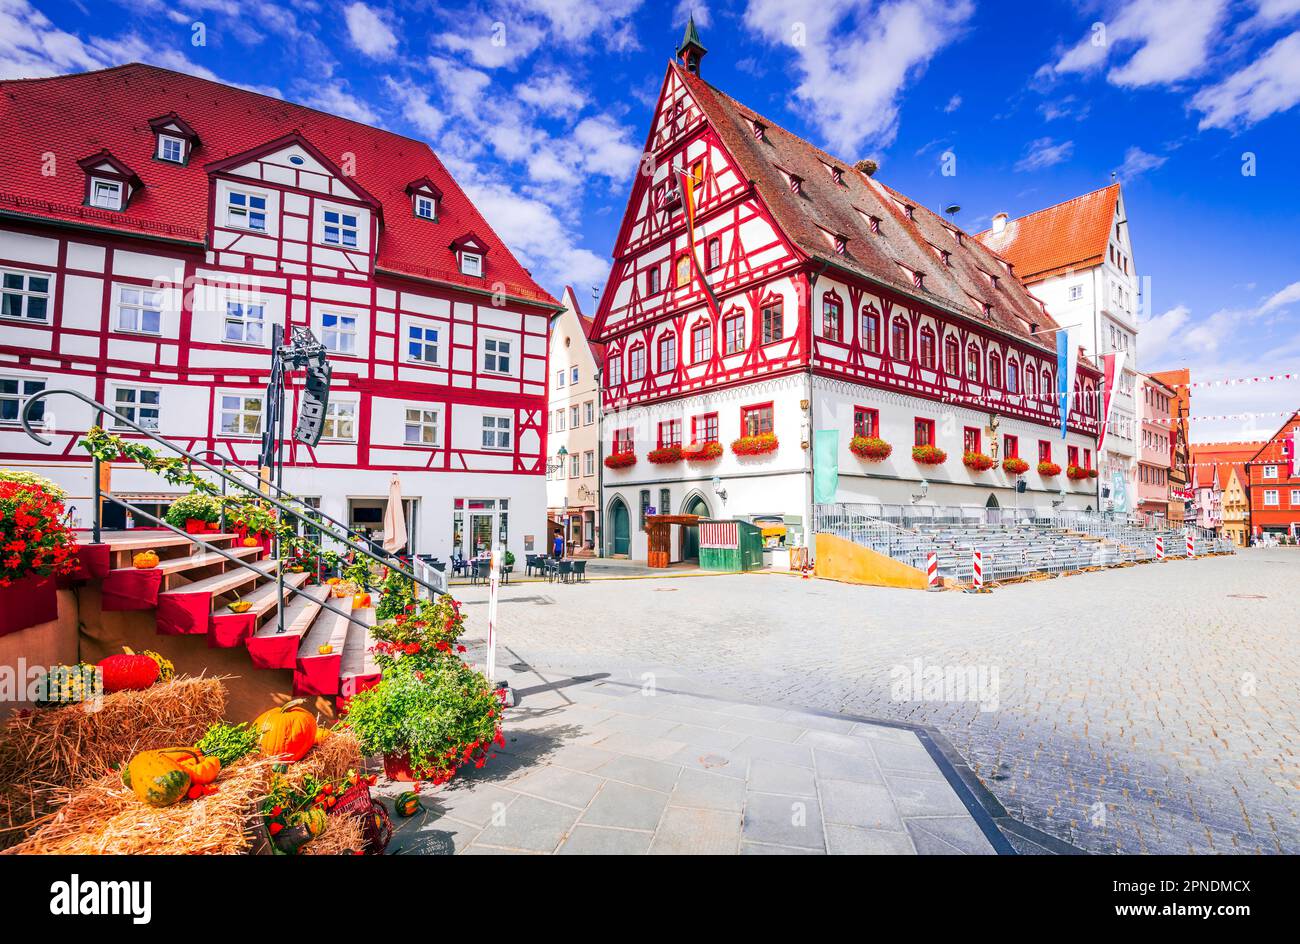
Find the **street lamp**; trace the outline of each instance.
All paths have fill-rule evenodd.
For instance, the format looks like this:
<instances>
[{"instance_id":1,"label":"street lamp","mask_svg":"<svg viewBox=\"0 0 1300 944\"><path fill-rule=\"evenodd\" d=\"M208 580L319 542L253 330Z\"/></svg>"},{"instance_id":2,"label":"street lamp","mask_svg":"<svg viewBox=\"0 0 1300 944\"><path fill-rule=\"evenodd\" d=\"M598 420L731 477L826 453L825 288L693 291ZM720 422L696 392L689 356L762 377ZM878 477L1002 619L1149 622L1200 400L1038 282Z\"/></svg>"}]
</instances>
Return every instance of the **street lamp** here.
<instances>
[{"instance_id":1,"label":"street lamp","mask_svg":"<svg viewBox=\"0 0 1300 944\"><path fill-rule=\"evenodd\" d=\"M723 504L725 505L728 493L722 486L722 481L720 477L716 475L711 478L711 485L713 490Z\"/></svg>"},{"instance_id":2,"label":"street lamp","mask_svg":"<svg viewBox=\"0 0 1300 944\"><path fill-rule=\"evenodd\" d=\"M547 475L553 475L564 466L564 461L568 454L567 449L562 445L557 452L554 460L547 462Z\"/></svg>"}]
</instances>

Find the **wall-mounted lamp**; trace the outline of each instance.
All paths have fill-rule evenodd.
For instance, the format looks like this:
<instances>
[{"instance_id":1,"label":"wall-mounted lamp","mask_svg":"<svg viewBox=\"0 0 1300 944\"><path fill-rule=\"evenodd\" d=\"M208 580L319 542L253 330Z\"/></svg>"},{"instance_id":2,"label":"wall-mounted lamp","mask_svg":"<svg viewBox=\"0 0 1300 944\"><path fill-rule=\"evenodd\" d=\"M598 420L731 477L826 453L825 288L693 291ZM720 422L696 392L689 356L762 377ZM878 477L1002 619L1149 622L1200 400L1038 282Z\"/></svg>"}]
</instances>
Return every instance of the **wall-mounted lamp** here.
<instances>
[{"instance_id":1,"label":"wall-mounted lamp","mask_svg":"<svg viewBox=\"0 0 1300 944\"><path fill-rule=\"evenodd\" d=\"M911 497L913 505L923 500L928 496L929 484L927 480L922 480L919 484L919 493L913 493Z\"/></svg>"},{"instance_id":2,"label":"wall-mounted lamp","mask_svg":"<svg viewBox=\"0 0 1300 944\"><path fill-rule=\"evenodd\" d=\"M727 491L722 486L722 481L719 476L714 475L711 480L711 485L713 490L723 504L725 505L728 495Z\"/></svg>"}]
</instances>

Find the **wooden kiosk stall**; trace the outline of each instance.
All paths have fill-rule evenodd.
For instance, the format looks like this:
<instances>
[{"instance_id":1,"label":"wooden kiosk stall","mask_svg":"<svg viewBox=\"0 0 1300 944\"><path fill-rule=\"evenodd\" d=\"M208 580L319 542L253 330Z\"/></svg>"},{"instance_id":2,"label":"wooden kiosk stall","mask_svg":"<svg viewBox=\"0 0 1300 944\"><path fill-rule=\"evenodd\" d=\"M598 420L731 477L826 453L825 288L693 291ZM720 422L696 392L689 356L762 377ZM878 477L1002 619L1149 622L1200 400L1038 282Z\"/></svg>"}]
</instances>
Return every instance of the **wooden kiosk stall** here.
<instances>
[{"instance_id":1,"label":"wooden kiosk stall","mask_svg":"<svg viewBox=\"0 0 1300 944\"><path fill-rule=\"evenodd\" d=\"M701 516L684 514L682 515L650 515L646 517L645 529L648 540L647 566L653 568L668 568L671 560L671 525L679 525L683 527L697 527Z\"/></svg>"}]
</instances>

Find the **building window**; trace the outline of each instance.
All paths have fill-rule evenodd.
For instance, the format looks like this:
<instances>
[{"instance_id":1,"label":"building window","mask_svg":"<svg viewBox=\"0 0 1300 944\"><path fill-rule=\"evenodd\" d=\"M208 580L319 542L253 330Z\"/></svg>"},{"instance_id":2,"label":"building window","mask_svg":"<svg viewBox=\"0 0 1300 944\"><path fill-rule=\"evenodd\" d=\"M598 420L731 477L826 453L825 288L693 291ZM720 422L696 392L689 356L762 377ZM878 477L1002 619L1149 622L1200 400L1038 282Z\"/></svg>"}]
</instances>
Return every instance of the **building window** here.
<instances>
[{"instance_id":1,"label":"building window","mask_svg":"<svg viewBox=\"0 0 1300 944\"><path fill-rule=\"evenodd\" d=\"M1292 489L1290 492L1290 504L1294 505L1300 505L1300 489Z\"/></svg>"},{"instance_id":2,"label":"building window","mask_svg":"<svg viewBox=\"0 0 1300 944\"><path fill-rule=\"evenodd\" d=\"M50 283L49 276L6 270L0 273L0 313L3 317L43 322L47 321Z\"/></svg>"},{"instance_id":3,"label":"building window","mask_svg":"<svg viewBox=\"0 0 1300 944\"><path fill-rule=\"evenodd\" d=\"M832 341L840 341L842 336L842 311L840 301L836 298L828 295L823 297L823 336Z\"/></svg>"},{"instance_id":4,"label":"building window","mask_svg":"<svg viewBox=\"0 0 1300 944\"><path fill-rule=\"evenodd\" d=\"M477 253L462 251L460 254L460 272L464 275L477 278L483 276L483 256Z\"/></svg>"},{"instance_id":5,"label":"building window","mask_svg":"<svg viewBox=\"0 0 1300 944\"><path fill-rule=\"evenodd\" d=\"M935 445L935 423L932 419L916 418L914 422L914 445L919 446L931 446Z\"/></svg>"},{"instance_id":6,"label":"building window","mask_svg":"<svg viewBox=\"0 0 1300 944\"><path fill-rule=\"evenodd\" d=\"M322 426L322 438L329 440L344 441L354 441L356 437L356 418L357 406L355 402L340 401L335 399L327 403Z\"/></svg>"},{"instance_id":7,"label":"building window","mask_svg":"<svg viewBox=\"0 0 1300 944\"><path fill-rule=\"evenodd\" d=\"M567 374L565 370L561 368L562 369L557 370L556 381L556 389L562 389L565 387Z\"/></svg>"},{"instance_id":8,"label":"building window","mask_svg":"<svg viewBox=\"0 0 1300 944\"><path fill-rule=\"evenodd\" d=\"M606 365L608 378L608 383L612 386L617 386L623 383L623 368L621 356L618 352L614 352L609 355Z\"/></svg>"},{"instance_id":9,"label":"building window","mask_svg":"<svg viewBox=\"0 0 1300 944\"><path fill-rule=\"evenodd\" d=\"M223 434L242 436L260 436L263 402L262 394L222 394L220 398L220 429Z\"/></svg>"},{"instance_id":10,"label":"building window","mask_svg":"<svg viewBox=\"0 0 1300 944\"><path fill-rule=\"evenodd\" d=\"M910 356L910 328L905 319L900 316L893 320L891 328L891 340L892 356L898 360L908 360Z\"/></svg>"},{"instance_id":11,"label":"building window","mask_svg":"<svg viewBox=\"0 0 1300 944\"><path fill-rule=\"evenodd\" d=\"M1017 362L1009 359L1006 366L1006 388L1008 393L1015 394L1019 393L1019 366Z\"/></svg>"},{"instance_id":12,"label":"building window","mask_svg":"<svg viewBox=\"0 0 1300 944\"><path fill-rule=\"evenodd\" d=\"M714 443L718 442L719 430L718 413L710 413L692 417L692 425L691 440L693 444Z\"/></svg>"},{"instance_id":13,"label":"building window","mask_svg":"<svg viewBox=\"0 0 1300 944\"><path fill-rule=\"evenodd\" d=\"M483 356L483 370L490 373L507 374L511 372L511 341L494 338L484 338L482 350Z\"/></svg>"},{"instance_id":14,"label":"building window","mask_svg":"<svg viewBox=\"0 0 1300 944\"><path fill-rule=\"evenodd\" d=\"M682 428L681 420L675 419L658 422L658 448L674 445L681 446Z\"/></svg>"},{"instance_id":15,"label":"building window","mask_svg":"<svg viewBox=\"0 0 1300 944\"><path fill-rule=\"evenodd\" d=\"M430 364L437 364L439 360L439 329L435 328L416 325L410 325L408 329L408 356L409 360Z\"/></svg>"},{"instance_id":16,"label":"building window","mask_svg":"<svg viewBox=\"0 0 1300 944\"><path fill-rule=\"evenodd\" d=\"M1088 469L1092 469L1092 454L1091 449L1085 448L1083 451L1083 468Z\"/></svg>"},{"instance_id":17,"label":"building window","mask_svg":"<svg viewBox=\"0 0 1300 944\"><path fill-rule=\"evenodd\" d=\"M646 279L646 287L647 295L654 295L659 293L661 289L661 282L660 267L654 264L647 272Z\"/></svg>"},{"instance_id":18,"label":"building window","mask_svg":"<svg viewBox=\"0 0 1300 944\"><path fill-rule=\"evenodd\" d=\"M322 344L328 350L337 354L356 355L357 327L357 320L356 316L333 313L323 313L321 316Z\"/></svg>"},{"instance_id":19,"label":"building window","mask_svg":"<svg viewBox=\"0 0 1300 944\"><path fill-rule=\"evenodd\" d=\"M47 383L43 380L15 377L0 377L0 422L8 424L18 423L27 400L32 396L44 390ZM32 419L39 422L43 421L45 403L41 400L33 409Z\"/></svg>"},{"instance_id":20,"label":"building window","mask_svg":"<svg viewBox=\"0 0 1300 944\"><path fill-rule=\"evenodd\" d=\"M966 376L968 381L977 382L980 380L981 372L981 358L978 346L972 343L968 346L966 368Z\"/></svg>"},{"instance_id":21,"label":"building window","mask_svg":"<svg viewBox=\"0 0 1300 944\"><path fill-rule=\"evenodd\" d=\"M1067 446L1067 468L1071 466L1075 467L1079 467L1079 450L1077 446Z\"/></svg>"},{"instance_id":22,"label":"building window","mask_svg":"<svg viewBox=\"0 0 1300 944\"><path fill-rule=\"evenodd\" d=\"M595 471L595 453L592 449L583 453L583 473L584 477L593 476Z\"/></svg>"},{"instance_id":23,"label":"building window","mask_svg":"<svg viewBox=\"0 0 1300 944\"><path fill-rule=\"evenodd\" d=\"M690 282L691 278L691 263L689 255L683 254L677 258L675 266L675 287L679 288L687 286Z\"/></svg>"},{"instance_id":24,"label":"building window","mask_svg":"<svg viewBox=\"0 0 1300 944\"><path fill-rule=\"evenodd\" d=\"M1275 506L1279 505L1279 489L1266 489L1264 492L1264 504L1270 506Z\"/></svg>"},{"instance_id":25,"label":"building window","mask_svg":"<svg viewBox=\"0 0 1300 944\"><path fill-rule=\"evenodd\" d=\"M121 286L119 290L119 299L117 323L117 330L121 331L154 334L161 334L162 292L158 290Z\"/></svg>"},{"instance_id":26,"label":"building window","mask_svg":"<svg viewBox=\"0 0 1300 944\"><path fill-rule=\"evenodd\" d=\"M159 389L118 386L115 390L113 409L124 418L146 429L155 430L159 429L160 395ZM115 419L113 425L119 428L130 428Z\"/></svg>"},{"instance_id":27,"label":"building window","mask_svg":"<svg viewBox=\"0 0 1300 944\"><path fill-rule=\"evenodd\" d=\"M120 211L123 207L123 196L124 190L122 182L91 178L90 205L94 207Z\"/></svg>"},{"instance_id":28,"label":"building window","mask_svg":"<svg viewBox=\"0 0 1300 944\"><path fill-rule=\"evenodd\" d=\"M1083 289L1081 285L1071 285L1068 294L1069 301L1077 301L1081 299L1083 295Z\"/></svg>"},{"instance_id":29,"label":"building window","mask_svg":"<svg viewBox=\"0 0 1300 944\"><path fill-rule=\"evenodd\" d=\"M650 490L644 489L639 491L639 517L641 530L645 530L647 518L649 514L650 504Z\"/></svg>"},{"instance_id":30,"label":"building window","mask_svg":"<svg viewBox=\"0 0 1300 944\"><path fill-rule=\"evenodd\" d=\"M629 349L629 380L634 381L641 380L645 373L645 369L646 353L643 345L638 344Z\"/></svg>"},{"instance_id":31,"label":"building window","mask_svg":"<svg viewBox=\"0 0 1300 944\"><path fill-rule=\"evenodd\" d=\"M737 314L724 321L724 353L733 354L738 353L744 349L745 319L743 314Z\"/></svg>"},{"instance_id":32,"label":"building window","mask_svg":"<svg viewBox=\"0 0 1300 944\"><path fill-rule=\"evenodd\" d=\"M336 210L325 209L323 213L323 240L324 244L355 248L358 244L358 218L355 214L351 214Z\"/></svg>"},{"instance_id":33,"label":"building window","mask_svg":"<svg viewBox=\"0 0 1300 944\"><path fill-rule=\"evenodd\" d=\"M774 410L772 402L760 405L743 407L741 413L741 435L752 436L774 432Z\"/></svg>"},{"instance_id":34,"label":"building window","mask_svg":"<svg viewBox=\"0 0 1300 944\"><path fill-rule=\"evenodd\" d=\"M1048 463L1052 462L1052 444L1048 441L1040 440L1038 444L1038 461L1041 463L1047 462Z\"/></svg>"},{"instance_id":35,"label":"building window","mask_svg":"<svg viewBox=\"0 0 1300 944\"><path fill-rule=\"evenodd\" d=\"M675 334L665 333L658 339L658 369L662 374L675 369L677 360L676 354L677 350Z\"/></svg>"},{"instance_id":36,"label":"building window","mask_svg":"<svg viewBox=\"0 0 1300 944\"><path fill-rule=\"evenodd\" d=\"M967 453L978 453L982 452L982 437L981 432L978 428L972 427L965 427L963 430L963 451Z\"/></svg>"},{"instance_id":37,"label":"building window","mask_svg":"<svg viewBox=\"0 0 1300 944\"><path fill-rule=\"evenodd\" d=\"M669 488L661 488L659 492L659 497L658 514L671 514L671 493Z\"/></svg>"},{"instance_id":38,"label":"building window","mask_svg":"<svg viewBox=\"0 0 1300 944\"><path fill-rule=\"evenodd\" d=\"M157 156L161 160L176 163L184 163L185 157L185 143L183 139L168 135L159 135Z\"/></svg>"},{"instance_id":39,"label":"building window","mask_svg":"<svg viewBox=\"0 0 1300 944\"><path fill-rule=\"evenodd\" d=\"M554 432L564 432L566 427L565 422L565 414L563 408L558 408L554 411L552 423Z\"/></svg>"},{"instance_id":40,"label":"building window","mask_svg":"<svg viewBox=\"0 0 1300 944\"><path fill-rule=\"evenodd\" d=\"M227 301L223 332L224 341L238 343L261 344L264 339L265 316L263 304L237 301Z\"/></svg>"},{"instance_id":41,"label":"building window","mask_svg":"<svg viewBox=\"0 0 1300 944\"><path fill-rule=\"evenodd\" d=\"M578 478L580 475L580 457L576 452L570 456L570 478Z\"/></svg>"},{"instance_id":42,"label":"building window","mask_svg":"<svg viewBox=\"0 0 1300 944\"><path fill-rule=\"evenodd\" d=\"M872 310L868 310L863 313L861 320L861 339L864 349L872 353L880 353L881 347L880 316Z\"/></svg>"},{"instance_id":43,"label":"building window","mask_svg":"<svg viewBox=\"0 0 1300 944\"><path fill-rule=\"evenodd\" d=\"M1263 478L1278 478L1278 465L1265 465L1263 468Z\"/></svg>"},{"instance_id":44,"label":"building window","mask_svg":"<svg viewBox=\"0 0 1300 944\"><path fill-rule=\"evenodd\" d=\"M428 446L436 446L439 441L439 413L435 410L407 407L405 412L404 437L406 444Z\"/></svg>"},{"instance_id":45,"label":"building window","mask_svg":"<svg viewBox=\"0 0 1300 944\"><path fill-rule=\"evenodd\" d=\"M783 304L782 300L777 300L762 308L762 327L764 344L772 343L783 339Z\"/></svg>"},{"instance_id":46,"label":"building window","mask_svg":"<svg viewBox=\"0 0 1300 944\"><path fill-rule=\"evenodd\" d=\"M1004 458L1019 458L1019 452L1018 437L1013 435L1004 435L1003 444L1003 452Z\"/></svg>"},{"instance_id":47,"label":"building window","mask_svg":"<svg viewBox=\"0 0 1300 944\"><path fill-rule=\"evenodd\" d=\"M933 371L936 365L936 340L934 332L929 327L923 327L920 332L919 351L919 360L922 367Z\"/></svg>"},{"instance_id":48,"label":"building window","mask_svg":"<svg viewBox=\"0 0 1300 944\"><path fill-rule=\"evenodd\" d=\"M706 265L709 270L713 270L717 268L721 265L721 246L719 238L715 237L707 241L706 248Z\"/></svg>"},{"instance_id":49,"label":"building window","mask_svg":"<svg viewBox=\"0 0 1300 944\"><path fill-rule=\"evenodd\" d=\"M575 385L579 382L579 367L575 365L571 367L570 374L570 384Z\"/></svg>"},{"instance_id":50,"label":"building window","mask_svg":"<svg viewBox=\"0 0 1300 944\"><path fill-rule=\"evenodd\" d=\"M991 354L989 358L988 371L988 382L991 387L1001 387L1001 359L995 354Z\"/></svg>"},{"instance_id":51,"label":"building window","mask_svg":"<svg viewBox=\"0 0 1300 944\"><path fill-rule=\"evenodd\" d=\"M508 450L512 448L512 417L500 415L485 415L482 419L482 448L486 450Z\"/></svg>"},{"instance_id":52,"label":"building window","mask_svg":"<svg viewBox=\"0 0 1300 944\"><path fill-rule=\"evenodd\" d=\"M266 195L233 190L227 191L227 207L226 220L228 226L260 232L265 232L267 228Z\"/></svg>"},{"instance_id":53,"label":"building window","mask_svg":"<svg viewBox=\"0 0 1300 944\"><path fill-rule=\"evenodd\" d=\"M414 199L415 216L430 220L436 220L436 215L435 202L433 197L424 195L417 194Z\"/></svg>"},{"instance_id":54,"label":"building window","mask_svg":"<svg viewBox=\"0 0 1300 944\"><path fill-rule=\"evenodd\" d=\"M583 405L583 425L586 426L592 425L594 421L594 401L586 401Z\"/></svg>"},{"instance_id":55,"label":"building window","mask_svg":"<svg viewBox=\"0 0 1300 944\"><path fill-rule=\"evenodd\" d=\"M633 429L629 428L624 428L615 431L613 439L613 454L618 455L630 453L634 451Z\"/></svg>"},{"instance_id":56,"label":"building window","mask_svg":"<svg viewBox=\"0 0 1300 944\"><path fill-rule=\"evenodd\" d=\"M877 410L863 407L855 407L853 418L853 436L858 437L879 437L879 415Z\"/></svg>"},{"instance_id":57,"label":"building window","mask_svg":"<svg viewBox=\"0 0 1300 944\"><path fill-rule=\"evenodd\" d=\"M712 353L712 345L711 326L707 324L696 325L692 332L692 353L693 363L700 363L708 360Z\"/></svg>"},{"instance_id":58,"label":"building window","mask_svg":"<svg viewBox=\"0 0 1300 944\"><path fill-rule=\"evenodd\" d=\"M575 404L570 407L570 418L569 425L571 429L577 429L579 426L579 406Z\"/></svg>"}]
</instances>

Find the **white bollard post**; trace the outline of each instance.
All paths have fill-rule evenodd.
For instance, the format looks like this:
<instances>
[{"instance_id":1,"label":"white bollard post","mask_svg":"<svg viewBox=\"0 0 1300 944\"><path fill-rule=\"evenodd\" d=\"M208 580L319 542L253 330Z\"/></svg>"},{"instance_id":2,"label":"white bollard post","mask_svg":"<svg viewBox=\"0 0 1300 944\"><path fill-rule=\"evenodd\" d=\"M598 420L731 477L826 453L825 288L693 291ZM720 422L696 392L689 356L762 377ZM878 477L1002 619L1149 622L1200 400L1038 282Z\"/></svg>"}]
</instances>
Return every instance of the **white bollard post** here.
<instances>
[{"instance_id":1,"label":"white bollard post","mask_svg":"<svg viewBox=\"0 0 1300 944\"><path fill-rule=\"evenodd\" d=\"M973 551L973 587L977 590L983 589L984 583L982 564L982 552L977 549Z\"/></svg>"},{"instance_id":2,"label":"white bollard post","mask_svg":"<svg viewBox=\"0 0 1300 944\"><path fill-rule=\"evenodd\" d=\"M1189 559L1195 557L1194 538L1192 531L1188 531L1186 534L1186 555Z\"/></svg>"},{"instance_id":3,"label":"white bollard post","mask_svg":"<svg viewBox=\"0 0 1300 944\"><path fill-rule=\"evenodd\" d=\"M1157 534L1155 541L1156 560L1162 563L1165 559L1165 549L1163 536Z\"/></svg>"},{"instance_id":4,"label":"white bollard post","mask_svg":"<svg viewBox=\"0 0 1300 944\"><path fill-rule=\"evenodd\" d=\"M937 553L931 551L927 556L926 572L928 589L937 589L939 586L938 563Z\"/></svg>"}]
</instances>

